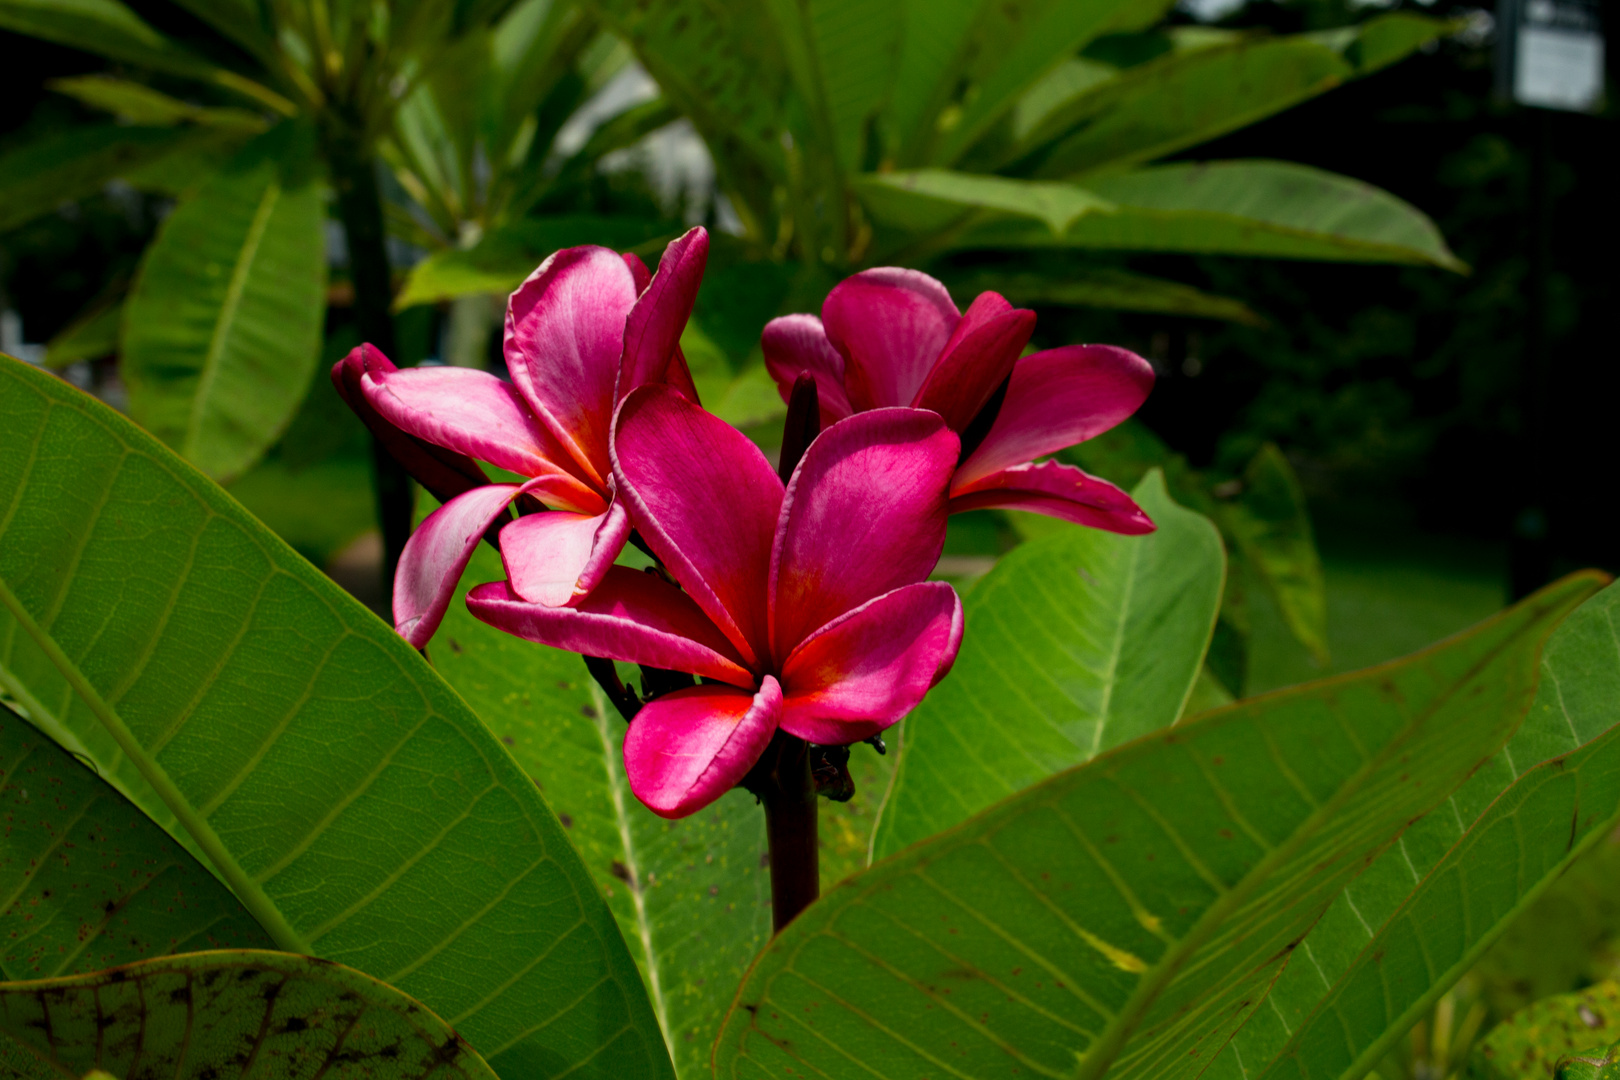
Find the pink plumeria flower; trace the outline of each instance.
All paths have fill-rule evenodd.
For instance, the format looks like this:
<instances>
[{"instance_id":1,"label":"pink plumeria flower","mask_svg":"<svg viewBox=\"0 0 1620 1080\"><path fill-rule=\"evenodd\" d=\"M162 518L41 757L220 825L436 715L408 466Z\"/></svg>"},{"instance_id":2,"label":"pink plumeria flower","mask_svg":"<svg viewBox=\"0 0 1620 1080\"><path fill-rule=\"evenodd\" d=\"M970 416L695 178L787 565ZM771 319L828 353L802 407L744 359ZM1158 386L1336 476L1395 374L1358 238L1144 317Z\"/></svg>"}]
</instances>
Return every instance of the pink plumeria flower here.
<instances>
[{"instance_id":1,"label":"pink plumeria flower","mask_svg":"<svg viewBox=\"0 0 1620 1080\"><path fill-rule=\"evenodd\" d=\"M835 287L824 302L821 318L802 313L775 319L765 327L762 342L766 364L786 400L797 376L805 371L815 378L824 424L875 408L909 406L936 411L964 440L964 456L951 483L950 512L995 507L1032 511L1119 533L1138 534L1153 531L1153 523L1124 491L1071 465L1036 459L1105 432L1132 414L1143 403L1155 380L1149 363L1129 351L1106 345L1067 346L1019 357L1034 329L1035 313L1013 307L996 292L984 292L961 314L940 282L919 271L879 267L856 274Z\"/></svg>"},{"instance_id":2,"label":"pink plumeria flower","mask_svg":"<svg viewBox=\"0 0 1620 1080\"><path fill-rule=\"evenodd\" d=\"M844 744L871 737L903 717L950 668L964 627L960 601L948 584L924 581L943 549L948 485L960 443L935 413L885 408L836 424L815 438L785 486L760 451L742 434L664 386L633 391L619 410L614 448L614 479L642 535L679 587L654 574L613 566L587 598L569 609L528 602L507 581L478 586L467 596L474 615L511 634L567 650L699 675L705 683L654 698L637 712L624 745L626 772L636 797L661 816L674 819L698 811L738 783L758 759L777 728L819 745Z\"/></svg>"},{"instance_id":3,"label":"pink plumeria flower","mask_svg":"<svg viewBox=\"0 0 1620 1080\"><path fill-rule=\"evenodd\" d=\"M484 484L456 494L422 523L404 547L393 587L395 627L415 647L423 646L439 626L460 576L484 532L506 517L512 500L529 495L550 509L519 517L499 529L499 546L511 586L522 599L551 607L577 602L598 584L621 551L632 527L623 502L615 496L609 447L611 422L617 403L638 386L667 383L695 402L697 395L677 343L692 308L707 257L708 234L699 227L670 243L652 276L637 257L594 246L565 249L551 256L511 295L503 348L512 383L480 370L446 367L367 371L360 380L365 401L381 418L408 436L526 477L522 484Z\"/></svg>"}]
</instances>

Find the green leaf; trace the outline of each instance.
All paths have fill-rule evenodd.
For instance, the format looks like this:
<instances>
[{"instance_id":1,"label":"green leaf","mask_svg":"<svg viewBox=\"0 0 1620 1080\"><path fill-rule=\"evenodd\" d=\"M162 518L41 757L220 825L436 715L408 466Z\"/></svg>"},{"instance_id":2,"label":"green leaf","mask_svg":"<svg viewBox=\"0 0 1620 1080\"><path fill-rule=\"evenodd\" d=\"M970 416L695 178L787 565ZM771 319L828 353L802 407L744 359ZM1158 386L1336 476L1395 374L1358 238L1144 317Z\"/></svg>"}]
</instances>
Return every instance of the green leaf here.
<instances>
[{"instance_id":1,"label":"green leaf","mask_svg":"<svg viewBox=\"0 0 1620 1080\"><path fill-rule=\"evenodd\" d=\"M584 244L598 244L619 249L657 247L673 237L669 224L622 216L569 215L551 218L530 218L490 231L471 248L443 251L430 256L414 266L394 304L397 311L421 303L432 303L477 293L508 293L517 287L547 256L562 248Z\"/></svg>"},{"instance_id":2,"label":"green leaf","mask_svg":"<svg viewBox=\"0 0 1620 1080\"><path fill-rule=\"evenodd\" d=\"M160 34L119 0L0 0L0 27L119 60L178 75L211 80L219 69Z\"/></svg>"},{"instance_id":3,"label":"green leaf","mask_svg":"<svg viewBox=\"0 0 1620 1080\"><path fill-rule=\"evenodd\" d=\"M622 744L627 726L588 674L579 656L516 639L474 619L462 600L471 585L505 576L498 555L483 545L474 557L431 649L435 664L536 781L604 893L646 981L680 1077L707 1076L711 1048L722 1017L749 962L771 935L770 898L763 813L748 793L735 790L701 813L678 821L660 819L634 799L623 771Z\"/></svg>"},{"instance_id":4,"label":"green leaf","mask_svg":"<svg viewBox=\"0 0 1620 1080\"><path fill-rule=\"evenodd\" d=\"M1159 528L1148 536L1130 537L1075 526L1015 549L973 588L965 601L967 633L953 671L904 722L903 748L874 838L875 859L953 825L1019 790L1135 738L1171 725L1180 716L1199 673L1221 596L1225 565L1219 537L1210 521L1173 503L1165 490L1162 473L1154 469L1132 493Z\"/></svg>"},{"instance_id":5,"label":"green leaf","mask_svg":"<svg viewBox=\"0 0 1620 1080\"><path fill-rule=\"evenodd\" d=\"M43 365L52 369L59 369L77 361L97 359L113 355L117 350L123 311L123 299L120 295L115 302L95 305L54 336L48 343Z\"/></svg>"},{"instance_id":6,"label":"green leaf","mask_svg":"<svg viewBox=\"0 0 1620 1080\"><path fill-rule=\"evenodd\" d=\"M1272 988L1269 1005L1241 1032L1219 1062L1216 1075L1233 1079L1275 1061L1273 1075L1359 1077L1467 970L1506 927L1579 853L1611 831L1620 801L1620 660L1620 590L1610 587L1570 615L1550 638L1541 662L1541 684L1524 723L1511 741L1431 814L1415 824L1353 884L1305 939L1299 950L1311 963L1290 964ZM1583 577L1590 585L1603 579L1590 572Z\"/></svg>"},{"instance_id":7,"label":"green leaf","mask_svg":"<svg viewBox=\"0 0 1620 1080\"><path fill-rule=\"evenodd\" d=\"M611 914L538 791L456 693L391 629L298 556L209 481L125 418L43 371L0 359L0 682L39 728L85 759L204 860L284 950L317 954L365 971L423 1002L464 1034L496 1068L511 1076L661 1076L670 1072L654 1018Z\"/></svg>"},{"instance_id":8,"label":"green leaf","mask_svg":"<svg viewBox=\"0 0 1620 1080\"><path fill-rule=\"evenodd\" d=\"M0 160L0 231L56 210L61 205L97 193L108 182L199 142L197 133L188 130L101 124L73 127L53 133L10 152Z\"/></svg>"},{"instance_id":9,"label":"green leaf","mask_svg":"<svg viewBox=\"0 0 1620 1080\"><path fill-rule=\"evenodd\" d=\"M223 481L246 472L279 437L307 392L319 353L324 312L323 194L313 175L310 143L281 128L250 145L233 165L211 179L169 215L149 249L125 307L121 371L128 385L131 415L214 479Z\"/></svg>"},{"instance_id":10,"label":"green leaf","mask_svg":"<svg viewBox=\"0 0 1620 1080\"><path fill-rule=\"evenodd\" d=\"M1086 190L1118 207L1114 212L1082 215L1061 237L1011 216L970 227L953 239L954 246L964 248L1047 246L1261 256L1342 261L1426 264L1461 272L1467 268L1451 254L1434 223L1412 206L1371 185L1304 166L1274 161L1228 161L1160 166L1088 179Z\"/></svg>"},{"instance_id":11,"label":"green leaf","mask_svg":"<svg viewBox=\"0 0 1620 1080\"><path fill-rule=\"evenodd\" d=\"M1221 523L1235 540L1249 568L1273 596L1290 631L1312 653L1319 665L1328 663L1326 588L1321 563L1313 538L1309 514L1299 482L1287 460L1274 444L1267 443L1249 464L1242 477L1242 491L1236 500L1221 504Z\"/></svg>"},{"instance_id":12,"label":"green leaf","mask_svg":"<svg viewBox=\"0 0 1620 1080\"><path fill-rule=\"evenodd\" d=\"M1087 307L1150 312L1224 320L1254 326L1265 326L1266 321L1240 300L1208 293L1180 283L1120 270L1076 268L1045 273L1025 272L981 272L965 278L946 278L953 294L966 298L987 290L997 291L1014 304Z\"/></svg>"},{"instance_id":13,"label":"green leaf","mask_svg":"<svg viewBox=\"0 0 1620 1080\"><path fill-rule=\"evenodd\" d=\"M195 953L147 961L101 972L37 982L0 984L0 1032L36 1056L28 1080L76 1076L94 1067L118 1076L163 1076L183 1080L237 1080L255 1075L495 1080L489 1065L442 1019L398 990L340 965L284 953L245 950Z\"/></svg>"},{"instance_id":14,"label":"green leaf","mask_svg":"<svg viewBox=\"0 0 1620 1080\"><path fill-rule=\"evenodd\" d=\"M188 122L258 133L266 130L267 124L262 115L242 109L202 107L185 102L140 83L102 75L89 75L47 81L47 87L92 107L113 113L130 124L161 126L170 126Z\"/></svg>"},{"instance_id":15,"label":"green leaf","mask_svg":"<svg viewBox=\"0 0 1620 1080\"><path fill-rule=\"evenodd\" d=\"M1470 1076L1480 1080L1541 1080L1553 1074L1553 1066L1562 1058L1596 1048L1596 1058L1606 1057L1603 1050L1620 1038L1620 985L1611 979L1578 992L1559 995L1535 1002L1498 1025L1475 1047L1470 1060Z\"/></svg>"},{"instance_id":16,"label":"green leaf","mask_svg":"<svg viewBox=\"0 0 1620 1080\"><path fill-rule=\"evenodd\" d=\"M916 234L943 230L973 211L991 211L1042 223L1054 241L1063 238L1074 222L1088 215L1111 213L1115 208L1108 201L1072 184L1022 180L933 169L874 174L858 178L855 185L864 205L877 223Z\"/></svg>"},{"instance_id":17,"label":"green leaf","mask_svg":"<svg viewBox=\"0 0 1620 1080\"><path fill-rule=\"evenodd\" d=\"M0 705L0 796L7 828L0 835L0 881L7 901L0 911L0 979L31 980L83 973L173 953L224 948L271 948L275 945L230 892L175 841L107 783L8 708Z\"/></svg>"},{"instance_id":18,"label":"green leaf","mask_svg":"<svg viewBox=\"0 0 1620 1080\"><path fill-rule=\"evenodd\" d=\"M913 846L823 896L775 938L745 980L716 1048L716 1076L844 1075L853 1060L874 1076L983 1075L1010 1070L1091 1080L1197 1075L1255 1009L1298 941L1359 870L1505 742L1532 696L1542 639L1595 585L1589 577L1563 581L1465 634L1414 657L1341 679L1258 698L1145 737L1023 792L943 834Z\"/></svg>"}]
</instances>

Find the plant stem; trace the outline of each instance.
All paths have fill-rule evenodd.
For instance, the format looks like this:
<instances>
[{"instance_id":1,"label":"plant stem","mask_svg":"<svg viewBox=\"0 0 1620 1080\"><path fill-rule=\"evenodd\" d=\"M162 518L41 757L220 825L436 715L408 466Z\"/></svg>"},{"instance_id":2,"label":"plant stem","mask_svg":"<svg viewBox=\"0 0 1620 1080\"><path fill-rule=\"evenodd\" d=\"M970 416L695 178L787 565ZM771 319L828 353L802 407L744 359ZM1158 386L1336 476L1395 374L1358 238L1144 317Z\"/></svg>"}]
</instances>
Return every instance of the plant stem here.
<instances>
[{"instance_id":1,"label":"plant stem","mask_svg":"<svg viewBox=\"0 0 1620 1080\"><path fill-rule=\"evenodd\" d=\"M355 321L361 337L393 359L396 349L392 311L392 287L375 157L352 125L341 125L325 139L326 158L337 197L337 207L346 240L354 292ZM390 596L395 569L412 527L412 493L405 469L373 437L372 452L375 497L384 547L383 596Z\"/></svg>"},{"instance_id":2,"label":"plant stem","mask_svg":"<svg viewBox=\"0 0 1620 1080\"><path fill-rule=\"evenodd\" d=\"M812 776L808 743L778 729L760 762L769 766L758 770L755 790L763 805L766 818L773 907L773 928L778 933L819 895L819 849L817 831L817 797Z\"/></svg>"}]
</instances>

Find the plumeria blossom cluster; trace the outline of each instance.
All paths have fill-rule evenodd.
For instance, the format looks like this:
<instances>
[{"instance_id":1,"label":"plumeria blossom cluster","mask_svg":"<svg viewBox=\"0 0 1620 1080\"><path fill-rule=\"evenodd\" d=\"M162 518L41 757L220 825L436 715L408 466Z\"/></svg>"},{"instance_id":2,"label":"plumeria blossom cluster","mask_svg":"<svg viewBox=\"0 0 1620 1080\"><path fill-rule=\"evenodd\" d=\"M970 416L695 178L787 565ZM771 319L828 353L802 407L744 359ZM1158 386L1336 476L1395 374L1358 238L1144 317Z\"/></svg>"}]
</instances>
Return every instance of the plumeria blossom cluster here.
<instances>
[{"instance_id":1,"label":"plumeria blossom cluster","mask_svg":"<svg viewBox=\"0 0 1620 1080\"><path fill-rule=\"evenodd\" d=\"M870 739L906 715L951 668L963 634L962 604L949 584L927 581L941 554L949 514L988 506L1027 509L1122 533L1146 533L1154 526L1124 492L1069 465L1035 459L1104 431L1135 411L1151 388L1152 370L1140 357L1108 346L1076 346L1023 355L1035 317L986 292L962 314L939 282L914 271L883 268L856 274L831 291L819 317L795 314L770 322L761 341L769 369L791 406L780 470L742 433L703 409L678 344L706 266L707 233L697 228L668 245L654 275L635 256L597 247L570 248L550 256L510 298L503 345L511 382L482 371L443 367L399 370L367 345L333 367L335 386L387 448L442 505L414 532L402 555L392 596L397 630L419 649L432 637L479 542L499 548L506 578L472 588L466 603L477 617L511 635L584 654L596 674L607 659L643 665L645 702L631 693L625 767L636 797L665 818L692 814L744 780L779 731L820 747ZM620 556L633 539L656 563L634 570ZM518 482L491 482L480 462L514 473Z\"/></svg>"}]
</instances>

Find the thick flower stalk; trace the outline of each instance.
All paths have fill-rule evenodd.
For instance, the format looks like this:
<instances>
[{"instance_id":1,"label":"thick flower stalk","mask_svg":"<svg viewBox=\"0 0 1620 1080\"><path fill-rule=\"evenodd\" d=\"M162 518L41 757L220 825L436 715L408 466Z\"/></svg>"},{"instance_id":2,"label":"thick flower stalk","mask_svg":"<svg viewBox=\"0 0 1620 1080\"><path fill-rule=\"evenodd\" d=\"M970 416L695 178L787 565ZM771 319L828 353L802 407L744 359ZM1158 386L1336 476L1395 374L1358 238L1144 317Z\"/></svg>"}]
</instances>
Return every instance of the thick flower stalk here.
<instances>
[{"instance_id":1,"label":"thick flower stalk","mask_svg":"<svg viewBox=\"0 0 1620 1080\"><path fill-rule=\"evenodd\" d=\"M984 292L962 314L940 282L916 270L880 268L855 274L835 287L824 302L821 318L802 313L775 319L766 327L762 340L767 366L786 400L798 375L808 372L816 381L824 424L877 408L907 406L935 411L962 439L962 457L950 484L950 512L993 507L1032 511L1119 533L1138 534L1153 531L1153 523L1124 491L1069 464L1034 460L1100 434L1130 416L1144 401L1154 382L1150 364L1129 351L1106 345L1067 346L1020 356L1034 329L1035 313L1014 308L997 293Z\"/></svg>"},{"instance_id":2,"label":"thick flower stalk","mask_svg":"<svg viewBox=\"0 0 1620 1080\"><path fill-rule=\"evenodd\" d=\"M576 247L554 253L511 295L503 346L511 383L479 370L448 367L396 370L391 363L352 356L334 370L334 380L370 426L392 428L390 447L429 490L446 502L417 529L404 549L394 583L393 604L396 629L418 648L438 629L456 584L480 538L496 527L510 587L524 601L549 607L576 603L601 582L631 533L626 507L615 491L609 445L614 408L636 387L666 383L695 403L697 395L677 343L693 304L706 259L708 235L699 227L669 245L652 276L638 258L599 247ZM522 483L488 483L475 461L487 462L525 478ZM524 495L547 508L507 522L510 503Z\"/></svg>"},{"instance_id":3,"label":"thick flower stalk","mask_svg":"<svg viewBox=\"0 0 1620 1080\"><path fill-rule=\"evenodd\" d=\"M812 442L786 484L747 437L667 387L646 386L631 393L619 410L612 457L616 489L665 573L610 567L590 594L569 608L527 600L512 581L480 585L467 596L474 615L515 636L578 652L701 676L704 683L655 697L637 712L623 746L631 790L656 813L675 819L700 810L743 780L779 731L820 746L846 744L872 737L903 717L949 669L961 641L961 602L948 584L925 581L943 548L949 482L960 442L933 412L883 408L834 424Z\"/></svg>"}]
</instances>

